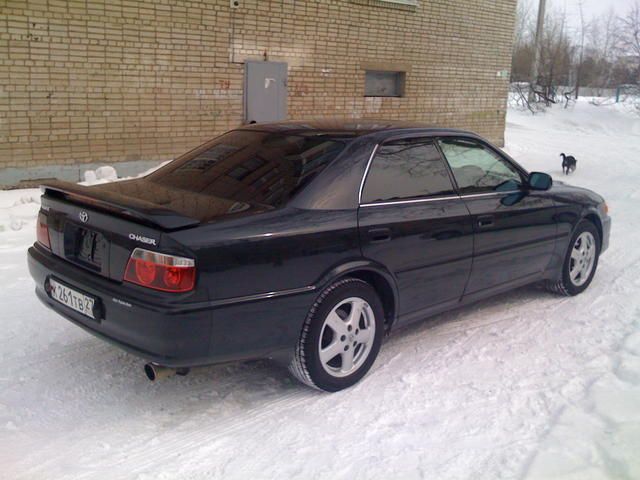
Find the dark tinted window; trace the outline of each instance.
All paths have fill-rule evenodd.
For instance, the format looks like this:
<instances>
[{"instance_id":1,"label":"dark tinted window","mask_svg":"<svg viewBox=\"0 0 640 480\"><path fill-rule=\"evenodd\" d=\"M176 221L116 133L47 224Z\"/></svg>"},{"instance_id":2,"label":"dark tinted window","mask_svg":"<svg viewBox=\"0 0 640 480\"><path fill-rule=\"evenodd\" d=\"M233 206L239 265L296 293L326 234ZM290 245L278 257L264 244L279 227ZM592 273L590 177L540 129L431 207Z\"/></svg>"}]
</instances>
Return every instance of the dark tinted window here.
<instances>
[{"instance_id":1,"label":"dark tinted window","mask_svg":"<svg viewBox=\"0 0 640 480\"><path fill-rule=\"evenodd\" d=\"M349 138L315 132L292 135L279 133L239 130L230 132L182 156L151 175L149 179L160 184L193 192L211 195L242 202L253 202L274 206L280 206L303 187L343 150Z\"/></svg>"},{"instance_id":2,"label":"dark tinted window","mask_svg":"<svg viewBox=\"0 0 640 480\"><path fill-rule=\"evenodd\" d=\"M378 150L374 158L367 177L362 197L362 203L429 196L453 194L454 190L445 164L432 141L411 139L382 145Z\"/></svg>"},{"instance_id":3,"label":"dark tinted window","mask_svg":"<svg viewBox=\"0 0 640 480\"><path fill-rule=\"evenodd\" d=\"M461 193L473 193L495 191L506 191L518 189L522 181L521 175L514 166L491 150L479 143L465 139L444 139L440 141L440 145L446 158L450 165Z\"/></svg>"}]
</instances>

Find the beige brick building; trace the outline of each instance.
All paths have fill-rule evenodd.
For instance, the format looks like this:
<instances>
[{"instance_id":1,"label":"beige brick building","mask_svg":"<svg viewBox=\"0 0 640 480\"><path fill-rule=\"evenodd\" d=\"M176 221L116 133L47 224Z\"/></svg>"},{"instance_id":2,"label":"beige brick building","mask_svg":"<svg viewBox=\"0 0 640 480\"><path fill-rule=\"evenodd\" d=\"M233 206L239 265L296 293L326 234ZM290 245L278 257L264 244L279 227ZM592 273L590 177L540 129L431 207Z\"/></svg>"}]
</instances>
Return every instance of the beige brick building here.
<instances>
[{"instance_id":1,"label":"beige brick building","mask_svg":"<svg viewBox=\"0 0 640 480\"><path fill-rule=\"evenodd\" d=\"M210 137L246 122L245 71L247 60L286 62L286 118L297 119L323 116L407 119L475 130L501 145L503 136L516 0L38 0L0 0L0 186L15 185L21 181L54 177L78 180L82 170L111 163L122 173L131 173L190 149ZM379 96L364 88L369 76L382 72L395 72L378 84L374 78L373 88L392 86L392 96Z\"/></svg>"}]
</instances>

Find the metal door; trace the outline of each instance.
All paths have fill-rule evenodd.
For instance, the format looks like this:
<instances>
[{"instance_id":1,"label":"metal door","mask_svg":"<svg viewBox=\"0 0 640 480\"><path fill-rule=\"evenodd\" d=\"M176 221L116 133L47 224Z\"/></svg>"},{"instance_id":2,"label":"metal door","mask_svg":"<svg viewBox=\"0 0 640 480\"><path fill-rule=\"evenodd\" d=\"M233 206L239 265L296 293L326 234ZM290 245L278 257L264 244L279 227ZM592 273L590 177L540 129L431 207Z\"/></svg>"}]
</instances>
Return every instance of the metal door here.
<instances>
[{"instance_id":1,"label":"metal door","mask_svg":"<svg viewBox=\"0 0 640 480\"><path fill-rule=\"evenodd\" d=\"M285 120L287 116L287 74L288 68L287 63L256 61L246 61L245 66L245 83L244 87L245 119L246 123L277 121Z\"/></svg>"},{"instance_id":2,"label":"metal door","mask_svg":"<svg viewBox=\"0 0 640 480\"><path fill-rule=\"evenodd\" d=\"M555 205L548 192L531 192L517 191L476 196L470 195L462 197L470 212L474 223L474 252L473 267L465 293L467 295L493 288L501 289L513 282L540 275L549 265L554 250L557 227Z\"/></svg>"}]
</instances>

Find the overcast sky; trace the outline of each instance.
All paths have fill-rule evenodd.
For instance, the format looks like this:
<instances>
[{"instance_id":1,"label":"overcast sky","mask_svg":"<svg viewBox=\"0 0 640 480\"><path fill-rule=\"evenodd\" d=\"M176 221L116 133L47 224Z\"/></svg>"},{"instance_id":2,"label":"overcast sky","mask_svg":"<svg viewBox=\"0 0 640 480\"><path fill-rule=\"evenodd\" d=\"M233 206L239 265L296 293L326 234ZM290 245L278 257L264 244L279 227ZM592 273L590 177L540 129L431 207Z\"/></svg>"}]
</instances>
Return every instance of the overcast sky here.
<instances>
[{"instance_id":1,"label":"overcast sky","mask_svg":"<svg viewBox=\"0 0 640 480\"><path fill-rule=\"evenodd\" d=\"M620 15L624 14L636 0L582 0L585 16L587 21L597 15L605 14L611 7ZM579 25L579 11L578 6L581 0L547 0L547 9L552 9L558 11L562 11L566 8L568 22L574 26ZM537 8L539 0L519 0L521 1L528 2Z\"/></svg>"}]
</instances>

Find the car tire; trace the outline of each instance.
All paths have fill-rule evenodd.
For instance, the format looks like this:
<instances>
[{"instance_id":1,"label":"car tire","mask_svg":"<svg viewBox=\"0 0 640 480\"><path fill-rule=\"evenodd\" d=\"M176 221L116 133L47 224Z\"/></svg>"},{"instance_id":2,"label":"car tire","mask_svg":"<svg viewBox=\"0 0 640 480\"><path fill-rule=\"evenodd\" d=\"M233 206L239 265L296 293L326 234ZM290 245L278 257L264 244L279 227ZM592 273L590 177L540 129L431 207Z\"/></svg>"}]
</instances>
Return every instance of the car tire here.
<instances>
[{"instance_id":1,"label":"car tire","mask_svg":"<svg viewBox=\"0 0 640 480\"><path fill-rule=\"evenodd\" d=\"M586 290L591 283L597 269L601 245L600 235L595 225L587 220L583 220L578 225L572 237L564 260L560 280L546 282L547 289L554 293L565 296L575 296Z\"/></svg>"},{"instance_id":2,"label":"car tire","mask_svg":"<svg viewBox=\"0 0 640 480\"><path fill-rule=\"evenodd\" d=\"M372 366L379 352L384 332L384 311L380 300L374 288L363 280L352 278L347 278L337 282L326 288L313 304L306 318L289 367L290 372L299 380L310 387L329 392L335 392L352 386L362 379Z\"/></svg>"}]
</instances>

